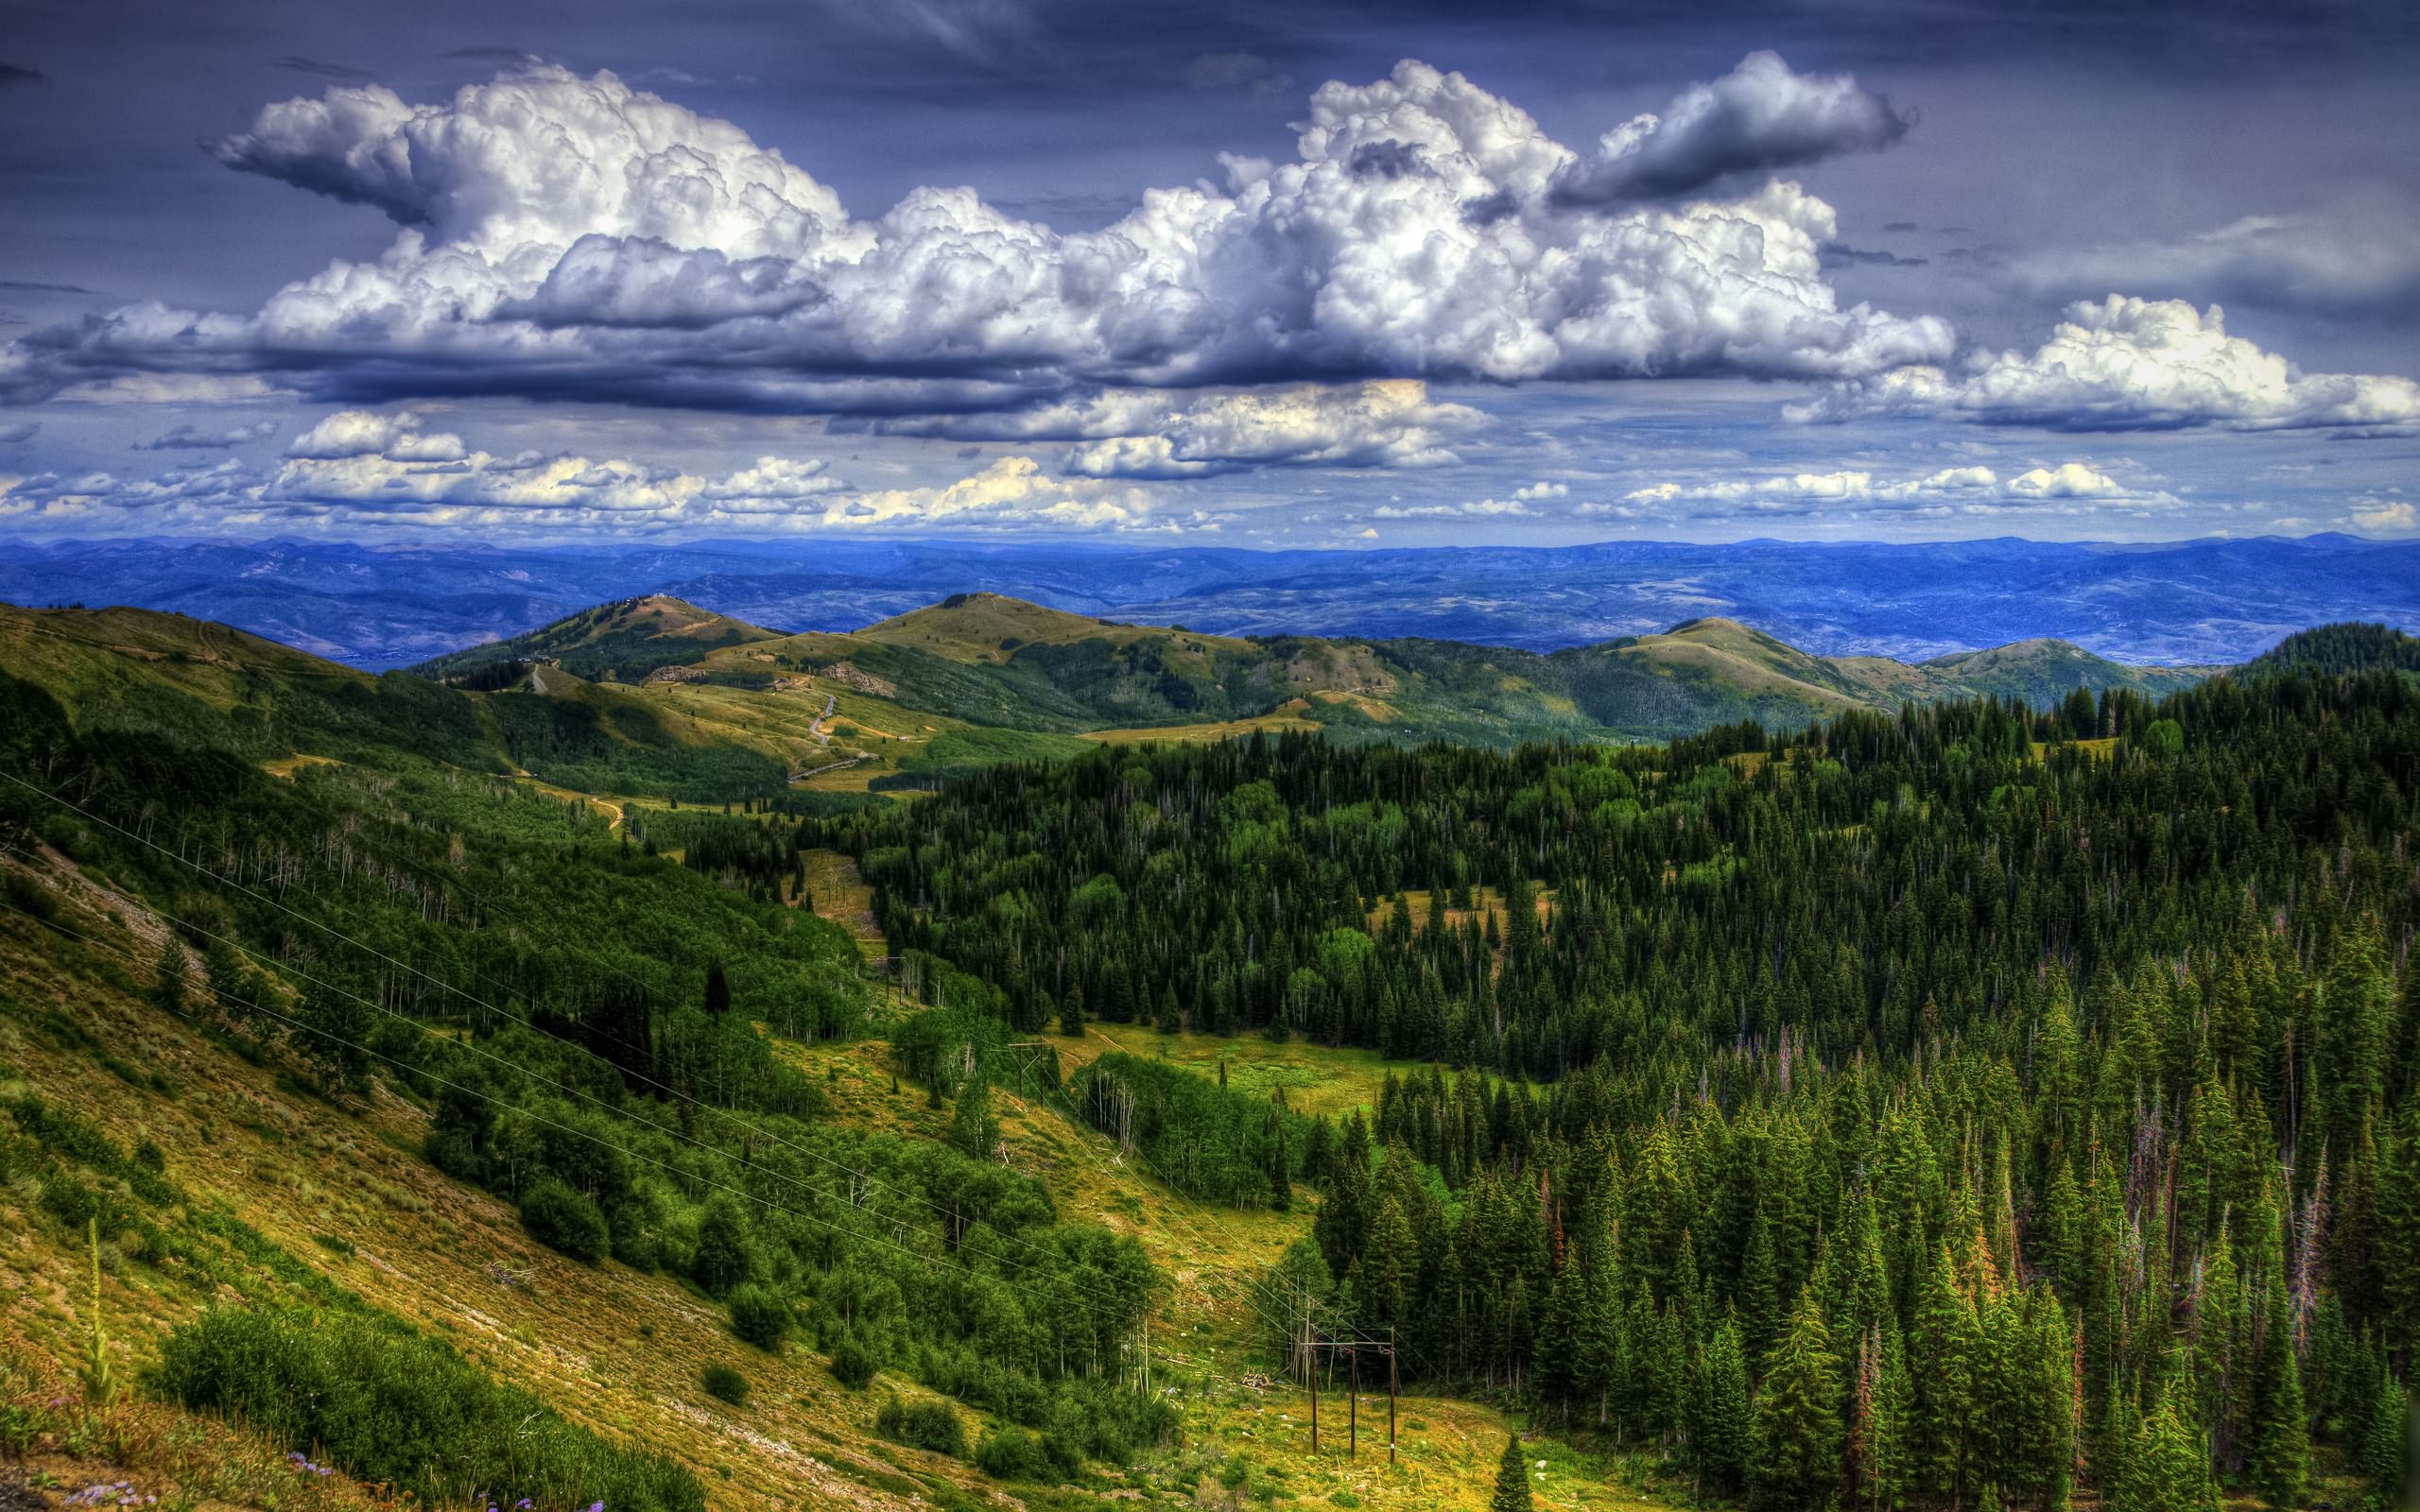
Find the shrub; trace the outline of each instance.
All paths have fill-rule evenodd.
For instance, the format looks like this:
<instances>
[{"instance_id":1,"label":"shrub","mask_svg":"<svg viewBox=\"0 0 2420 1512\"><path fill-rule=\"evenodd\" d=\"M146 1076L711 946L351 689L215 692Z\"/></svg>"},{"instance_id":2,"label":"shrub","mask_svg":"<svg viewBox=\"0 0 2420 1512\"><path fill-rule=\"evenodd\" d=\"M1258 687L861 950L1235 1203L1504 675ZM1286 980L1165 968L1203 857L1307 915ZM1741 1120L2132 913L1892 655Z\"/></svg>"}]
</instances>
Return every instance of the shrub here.
<instances>
[{"instance_id":1,"label":"shrub","mask_svg":"<svg viewBox=\"0 0 2420 1512\"><path fill-rule=\"evenodd\" d=\"M574 1259L593 1263L606 1253L611 1238L609 1225L595 1203L560 1181L548 1177L534 1184L522 1198L521 1216L526 1230L538 1241Z\"/></svg>"},{"instance_id":2,"label":"shrub","mask_svg":"<svg viewBox=\"0 0 2420 1512\"><path fill-rule=\"evenodd\" d=\"M691 1260L690 1274L700 1286L714 1297L721 1297L736 1285L752 1278L756 1271L745 1216L728 1197L717 1197L710 1204L700 1224Z\"/></svg>"},{"instance_id":3,"label":"shrub","mask_svg":"<svg viewBox=\"0 0 2420 1512\"><path fill-rule=\"evenodd\" d=\"M1055 1433L1038 1435L1028 1429L1011 1424L986 1434L977 1448L976 1458L979 1468L996 1479L1035 1481L1071 1479L1081 1469L1081 1453L1064 1435Z\"/></svg>"},{"instance_id":4,"label":"shrub","mask_svg":"<svg viewBox=\"0 0 2420 1512\"><path fill-rule=\"evenodd\" d=\"M735 1368L721 1364L708 1364L701 1372L701 1383L709 1395L735 1406L745 1405L750 1392L750 1384L744 1375Z\"/></svg>"},{"instance_id":5,"label":"shrub","mask_svg":"<svg viewBox=\"0 0 2420 1512\"><path fill-rule=\"evenodd\" d=\"M928 1400L908 1403L894 1396L886 1399L875 1418L876 1434L894 1442L962 1459L966 1451L963 1424L957 1411L945 1400Z\"/></svg>"},{"instance_id":6,"label":"shrub","mask_svg":"<svg viewBox=\"0 0 2420 1512\"><path fill-rule=\"evenodd\" d=\"M833 1347L830 1361L830 1367L836 1379L852 1389L862 1389L870 1383L880 1367L873 1353L853 1331L842 1334Z\"/></svg>"},{"instance_id":7,"label":"shrub","mask_svg":"<svg viewBox=\"0 0 2420 1512\"><path fill-rule=\"evenodd\" d=\"M367 1483L388 1482L418 1493L424 1504L471 1485L553 1505L583 1505L601 1499L617 1512L703 1512L703 1492L693 1475L665 1456L623 1448L564 1419L529 1393L493 1382L444 1344L380 1314L345 1310L218 1308L184 1325L167 1338L151 1382L161 1394L189 1409L239 1414L279 1440Z\"/></svg>"},{"instance_id":8,"label":"shrub","mask_svg":"<svg viewBox=\"0 0 2420 1512\"><path fill-rule=\"evenodd\" d=\"M738 1337L763 1350L777 1353L786 1337L793 1320L788 1300L771 1289L754 1282L744 1282L733 1288L728 1302L733 1331Z\"/></svg>"}]
</instances>

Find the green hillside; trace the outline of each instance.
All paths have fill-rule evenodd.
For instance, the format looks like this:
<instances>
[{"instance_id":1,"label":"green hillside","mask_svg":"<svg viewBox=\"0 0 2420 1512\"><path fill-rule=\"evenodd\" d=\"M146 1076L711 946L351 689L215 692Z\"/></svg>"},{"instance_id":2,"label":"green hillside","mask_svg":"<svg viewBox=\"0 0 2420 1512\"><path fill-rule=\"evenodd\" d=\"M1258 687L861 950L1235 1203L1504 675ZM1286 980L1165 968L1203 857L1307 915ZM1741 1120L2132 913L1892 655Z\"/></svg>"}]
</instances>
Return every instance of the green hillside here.
<instances>
[{"instance_id":1,"label":"green hillside","mask_svg":"<svg viewBox=\"0 0 2420 1512\"><path fill-rule=\"evenodd\" d=\"M1824 661L1721 620L1546 659L1430 643L1224 642L985 602L940 606L856 636L749 641L632 685L539 662L495 691L360 674L173 615L9 610L0 633L0 1483L269 1511L530 1500L533 1509L1270 1505L1485 1507L1509 1437L1541 1503L1620 1512L1671 1505L2206 1505L2223 1490L2275 1505L2392 1495L2420 1251L2420 982L2395 942L2419 926L2406 868L2420 699L2392 644L2343 636L2312 666L2024 707L1942 697L1906 713L1869 707L1884 679L2065 676L2055 645L1911 673ZM1180 679L1274 678L1264 715L1051 733L916 711L886 667L1081 700L1052 657L1137 657ZM1599 731L1589 703L1634 717L1751 716L1659 746L1569 740L1506 749L1516 728ZM913 801L801 798L786 777L813 759L833 778L939 786ZM1402 738L1416 718L1482 732L1464 745ZM1831 705L1775 739L1756 716ZM751 782L738 805L672 797Z\"/></svg>"},{"instance_id":2,"label":"green hillside","mask_svg":"<svg viewBox=\"0 0 2420 1512\"><path fill-rule=\"evenodd\" d=\"M636 682L660 667L685 663L717 648L774 638L778 633L707 611L671 596L659 593L600 605L511 640L470 647L420 663L409 670L436 680L463 681L510 663L541 662L591 679L613 679Z\"/></svg>"}]
</instances>

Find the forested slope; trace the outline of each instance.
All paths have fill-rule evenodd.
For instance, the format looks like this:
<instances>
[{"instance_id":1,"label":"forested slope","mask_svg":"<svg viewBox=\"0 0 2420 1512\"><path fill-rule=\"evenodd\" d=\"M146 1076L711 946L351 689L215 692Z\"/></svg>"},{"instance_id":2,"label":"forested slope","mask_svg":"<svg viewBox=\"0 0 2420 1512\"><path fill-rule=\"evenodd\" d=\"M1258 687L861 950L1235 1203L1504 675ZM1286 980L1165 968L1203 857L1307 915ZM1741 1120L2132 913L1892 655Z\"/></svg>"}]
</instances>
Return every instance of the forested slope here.
<instances>
[{"instance_id":1,"label":"forested slope","mask_svg":"<svg viewBox=\"0 0 2420 1512\"><path fill-rule=\"evenodd\" d=\"M1593 1424L1656 1445L1706 1486L1776 1505L2062 1504L2086 1490L2129 1510L2204 1505L2218 1481L2295 1506L2316 1473L2394 1473L2420 1307L2420 973L2409 960L2420 893L2411 833L2420 764L2420 691L2396 673L2287 673L2146 699L2125 691L2039 713L1993 701L1844 715L1783 739L1745 725L1660 748L1347 749L1295 736L991 771L912 808L834 822L873 885L885 931L991 983L1018 1028L1063 1014L1366 1045L1446 1065L1392 1087L1377 1116L1299 1158L1322 1195L1314 1241L1286 1265L1337 1328L1398 1332L1424 1376L1517 1392L1560 1423ZM1266 1135L1229 1135L1236 1201L1265 1201Z\"/></svg>"}]
</instances>

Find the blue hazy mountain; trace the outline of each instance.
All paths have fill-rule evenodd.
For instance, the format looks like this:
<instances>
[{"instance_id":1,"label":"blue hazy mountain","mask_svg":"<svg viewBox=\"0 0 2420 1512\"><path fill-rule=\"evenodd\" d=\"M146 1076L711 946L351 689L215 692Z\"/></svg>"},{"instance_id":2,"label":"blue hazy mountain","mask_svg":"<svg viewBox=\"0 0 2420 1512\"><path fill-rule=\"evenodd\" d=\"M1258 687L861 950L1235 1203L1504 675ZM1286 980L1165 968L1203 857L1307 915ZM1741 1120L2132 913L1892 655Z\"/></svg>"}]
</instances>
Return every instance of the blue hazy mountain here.
<instances>
[{"instance_id":1,"label":"blue hazy mountain","mask_svg":"<svg viewBox=\"0 0 2420 1512\"><path fill-rule=\"evenodd\" d=\"M2050 636L2126 661L2183 665L2240 662L2297 629L2350 619L2420 627L2420 545L2326 536L2125 545L1995 540L1946 543L1628 542L1572 547L1260 552L1229 548L1137 549L1112 545L834 541L545 547L381 546L295 540L0 542L0 601L130 605L215 619L364 668L396 666L536 628L599 602L659 593L780 631L852 629L964 592L994 591L1078 613L1220 633L1424 637L1547 650L1646 633L1702 616L1735 618L1813 653L1922 659Z\"/></svg>"}]
</instances>

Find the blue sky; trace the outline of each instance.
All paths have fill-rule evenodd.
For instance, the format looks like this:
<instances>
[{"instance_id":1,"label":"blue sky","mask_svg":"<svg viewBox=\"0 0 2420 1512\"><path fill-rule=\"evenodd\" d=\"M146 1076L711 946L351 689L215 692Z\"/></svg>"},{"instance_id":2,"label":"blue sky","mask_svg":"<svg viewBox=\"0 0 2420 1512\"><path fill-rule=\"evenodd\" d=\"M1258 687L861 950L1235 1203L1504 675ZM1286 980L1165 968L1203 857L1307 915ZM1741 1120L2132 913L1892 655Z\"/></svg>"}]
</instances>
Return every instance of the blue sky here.
<instances>
[{"instance_id":1,"label":"blue sky","mask_svg":"<svg viewBox=\"0 0 2420 1512\"><path fill-rule=\"evenodd\" d=\"M2407 5L1507 5L885 0L818 3L186 7L20 5L0 56L0 529L22 535L312 533L360 540L972 534L1347 546L1622 539L2168 539L2212 534L2420 534L2420 174L2416 13Z\"/></svg>"}]
</instances>

